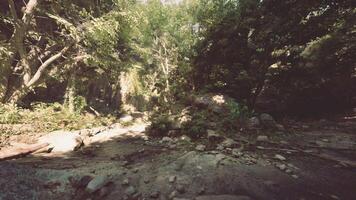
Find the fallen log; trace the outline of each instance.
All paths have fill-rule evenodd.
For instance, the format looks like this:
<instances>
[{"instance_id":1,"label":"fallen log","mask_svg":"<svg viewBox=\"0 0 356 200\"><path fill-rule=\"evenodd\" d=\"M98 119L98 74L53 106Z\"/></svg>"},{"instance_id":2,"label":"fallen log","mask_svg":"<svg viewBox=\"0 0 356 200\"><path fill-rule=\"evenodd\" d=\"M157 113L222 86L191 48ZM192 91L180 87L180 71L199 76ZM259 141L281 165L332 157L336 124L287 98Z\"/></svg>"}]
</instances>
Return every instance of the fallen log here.
<instances>
[{"instance_id":1,"label":"fallen log","mask_svg":"<svg viewBox=\"0 0 356 200\"><path fill-rule=\"evenodd\" d=\"M44 143L40 144L36 144L30 145L26 147L19 147L11 148L0 151L0 161L1 161L18 158L26 156L39 150L45 147L49 146L49 144L47 143Z\"/></svg>"}]
</instances>

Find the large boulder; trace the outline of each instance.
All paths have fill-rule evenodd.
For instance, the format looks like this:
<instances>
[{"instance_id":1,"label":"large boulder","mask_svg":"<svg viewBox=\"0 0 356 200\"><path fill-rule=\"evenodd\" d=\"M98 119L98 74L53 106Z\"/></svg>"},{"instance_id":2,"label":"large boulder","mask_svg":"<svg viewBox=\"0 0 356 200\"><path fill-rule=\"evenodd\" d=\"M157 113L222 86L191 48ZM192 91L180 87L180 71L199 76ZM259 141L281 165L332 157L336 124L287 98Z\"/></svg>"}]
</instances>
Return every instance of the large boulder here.
<instances>
[{"instance_id":1,"label":"large boulder","mask_svg":"<svg viewBox=\"0 0 356 200\"><path fill-rule=\"evenodd\" d=\"M260 116L260 121L263 127L266 128L276 128L277 126L277 124L274 118L270 115L266 113L262 113Z\"/></svg>"},{"instance_id":2,"label":"large boulder","mask_svg":"<svg viewBox=\"0 0 356 200\"><path fill-rule=\"evenodd\" d=\"M50 133L39 138L37 142L43 143L47 143L50 145L46 148L48 148L48 152L69 152L77 150L83 143L83 140L79 134L80 133L75 132L57 131L54 132Z\"/></svg>"},{"instance_id":3,"label":"large boulder","mask_svg":"<svg viewBox=\"0 0 356 200\"><path fill-rule=\"evenodd\" d=\"M247 128L250 129L259 129L261 127L261 123L259 118L257 117L251 117L251 118L247 120Z\"/></svg>"},{"instance_id":4,"label":"large boulder","mask_svg":"<svg viewBox=\"0 0 356 200\"><path fill-rule=\"evenodd\" d=\"M120 122L124 123L128 123L133 121L134 119L131 115L125 114L121 116L119 120Z\"/></svg>"},{"instance_id":5,"label":"large boulder","mask_svg":"<svg viewBox=\"0 0 356 200\"><path fill-rule=\"evenodd\" d=\"M212 111L216 113L223 113L230 110L229 109L228 103L235 100L225 95L215 94L203 94L205 95L200 95L192 97L193 103L195 105L199 107L207 108Z\"/></svg>"}]
</instances>

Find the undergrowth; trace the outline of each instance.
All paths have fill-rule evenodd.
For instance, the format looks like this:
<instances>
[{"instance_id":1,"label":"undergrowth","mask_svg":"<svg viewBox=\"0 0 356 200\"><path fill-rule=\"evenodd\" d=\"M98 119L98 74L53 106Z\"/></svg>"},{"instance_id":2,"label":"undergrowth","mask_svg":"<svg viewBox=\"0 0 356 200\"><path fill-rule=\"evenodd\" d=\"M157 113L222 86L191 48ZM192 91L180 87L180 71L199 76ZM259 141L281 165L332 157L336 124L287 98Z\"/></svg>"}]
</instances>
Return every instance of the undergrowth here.
<instances>
[{"instance_id":1,"label":"undergrowth","mask_svg":"<svg viewBox=\"0 0 356 200\"><path fill-rule=\"evenodd\" d=\"M32 105L32 109L24 109L17 107L14 105L0 104L0 125L30 124L34 128L33 132L48 132L61 129L68 130L73 130L96 127L97 126L103 126L111 124L117 119L113 116L106 116L98 117L92 114L85 112L71 112L67 107L62 105L58 103L50 104L45 104L41 103L39 104Z\"/></svg>"}]
</instances>

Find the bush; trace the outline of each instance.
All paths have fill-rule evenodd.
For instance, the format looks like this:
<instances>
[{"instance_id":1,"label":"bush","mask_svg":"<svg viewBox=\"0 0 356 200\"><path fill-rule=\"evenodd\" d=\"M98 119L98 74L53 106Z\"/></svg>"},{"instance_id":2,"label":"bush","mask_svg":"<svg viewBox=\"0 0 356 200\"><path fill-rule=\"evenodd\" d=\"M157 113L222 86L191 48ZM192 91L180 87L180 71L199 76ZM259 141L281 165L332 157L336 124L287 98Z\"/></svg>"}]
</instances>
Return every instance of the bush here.
<instances>
[{"instance_id":1,"label":"bush","mask_svg":"<svg viewBox=\"0 0 356 200\"><path fill-rule=\"evenodd\" d=\"M21 113L21 109L18 108L14 105L12 105L0 104L0 124L14 124L18 123L21 119L22 117L20 113Z\"/></svg>"},{"instance_id":2,"label":"bush","mask_svg":"<svg viewBox=\"0 0 356 200\"><path fill-rule=\"evenodd\" d=\"M72 112L66 107L58 103L50 104L39 103L32 105L32 109L23 109L16 107L12 105L8 105L0 104L0 124L31 124L36 129L32 132L48 132L61 129L70 130L76 130L86 128L91 128L97 126L107 125L115 122L116 118L111 116L97 117L91 114L87 113Z\"/></svg>"},{"instance_id":3,"label":"bush","mask_svg":"<svg viewBox=\"0 0 356 200\"><path fill-rule=\"evenodd\" d=\"M169 116L164 114L165 115L154 115L150 116L151 125L150 125L148 133L151 136L155 137L159 137L166 136L169 131L170 130L171 130L173 122L171 120Z\"/></svg>"}]
</instances>

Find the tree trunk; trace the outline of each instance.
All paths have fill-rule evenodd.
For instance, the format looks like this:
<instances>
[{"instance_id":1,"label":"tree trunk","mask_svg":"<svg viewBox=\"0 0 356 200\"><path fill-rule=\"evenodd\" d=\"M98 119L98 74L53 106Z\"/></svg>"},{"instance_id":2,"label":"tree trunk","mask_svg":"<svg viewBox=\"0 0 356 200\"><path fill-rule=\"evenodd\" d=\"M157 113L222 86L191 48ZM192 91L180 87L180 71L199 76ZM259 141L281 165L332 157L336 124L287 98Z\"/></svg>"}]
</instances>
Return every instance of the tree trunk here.
<instances>
[{"instance_id":1,"label":"tree trunk","mask_svg":"<svg viewBox=\"0 0 356 200\"><path fill-rule=\"evenodd\" d=\"M71 70L67 85L66 89L65 98L65 103L64 101L65 106L69 109L70 112L74 113L76 108L75 109L75 104L76 86L76 75L74 70Z\"/></svg>"},{"instance_id":2,"label":"tree trunk","mask_svg":"<svg viewBox=\"0 0 356 200\"><path fill-rule=\"evenodd\" d=\"M38 4L38 0L29 0L24 11L24 14L21 19L17 14L14 1L12 0L8 0L10 12L13 18L15 26L14 32L12 37L11 42L15 48L20 57L20 61L18 63L18 67L22 72L22 77L21 86L11 94L10 94L8 99L4 100L7 102L16 103L20 100L38 83L44 72L51 64L63 56L70 48L73 45L71 44L65 47L59 52L49 58L39 66L34 74L32 73L30 64L29 59L30 57L26 51L24 41L36 8Z\"/></svg>"}]
</instances>

